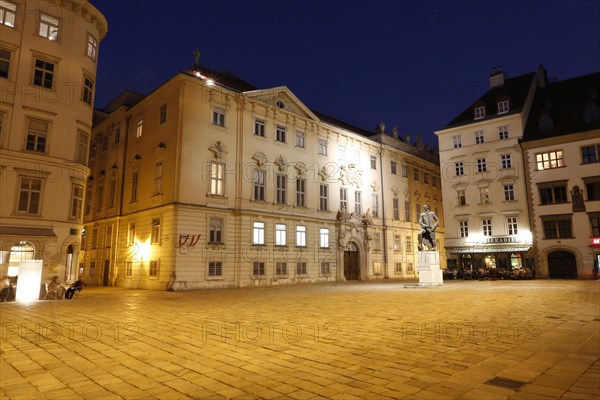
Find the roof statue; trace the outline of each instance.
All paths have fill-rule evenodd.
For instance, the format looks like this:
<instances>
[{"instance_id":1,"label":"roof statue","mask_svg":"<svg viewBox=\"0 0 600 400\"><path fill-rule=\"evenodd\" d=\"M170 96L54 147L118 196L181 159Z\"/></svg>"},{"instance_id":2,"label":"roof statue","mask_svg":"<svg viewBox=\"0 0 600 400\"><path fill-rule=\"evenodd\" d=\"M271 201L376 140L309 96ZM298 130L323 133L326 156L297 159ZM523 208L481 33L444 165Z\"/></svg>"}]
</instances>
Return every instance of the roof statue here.
<instances>
[{"instance_id":1,"label":"roof statue","mask_svg":"<svg viewBox=\"0 0 600 400\"><path fill-rule=\"evenodd\" d=\"M201 54L198 48L196 48L193 52L194 61L194 65L197 66L199 65L199 59Z\"/></svg>"}]
</instances>

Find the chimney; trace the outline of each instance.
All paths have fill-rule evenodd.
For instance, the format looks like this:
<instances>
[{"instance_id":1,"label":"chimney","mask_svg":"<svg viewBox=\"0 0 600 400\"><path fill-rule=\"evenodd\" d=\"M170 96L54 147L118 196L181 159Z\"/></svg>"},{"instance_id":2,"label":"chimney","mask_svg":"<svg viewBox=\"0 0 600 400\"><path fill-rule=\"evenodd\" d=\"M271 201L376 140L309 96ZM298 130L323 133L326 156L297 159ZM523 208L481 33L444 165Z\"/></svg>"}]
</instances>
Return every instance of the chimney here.
<instances>
[{"instance_id":1,"label":"chimney","mask_svg":"<svg viewBox=\"0 0 600 400\"><path fill-rule=\"evenodd\" d=\"M490 89L496 87L504 85L505 79L505 74L501 65L497 67L492 67L492 72L490 73L489 78Z\"/></svg>"},{"instance_id":2,"label":"chimney","mask_svg":"<svg viewBox=\"0 0 600 400\"><path fill-rule=\"evenodd\" d=\"M546 85L547 81L547 72L543 65L539 64L537 68L536 73L539 87L543 89Z\"/></svg>"}]
</instances>

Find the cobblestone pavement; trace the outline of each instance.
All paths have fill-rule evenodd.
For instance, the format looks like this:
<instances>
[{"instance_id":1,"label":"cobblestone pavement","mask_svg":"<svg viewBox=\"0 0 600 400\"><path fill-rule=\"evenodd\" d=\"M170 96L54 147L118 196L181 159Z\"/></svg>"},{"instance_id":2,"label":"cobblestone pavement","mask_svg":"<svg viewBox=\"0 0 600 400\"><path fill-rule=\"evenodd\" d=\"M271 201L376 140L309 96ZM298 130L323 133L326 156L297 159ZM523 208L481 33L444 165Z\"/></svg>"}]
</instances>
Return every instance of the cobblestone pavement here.
<instances>
[{"instance_id":1,"label":"cobblestone pavement","mask_svg":"<svg viewBox=\"0 0 600 400\"><path fill-rule=\"evenodd\" d=\"M70 300L0 304L1 340L0 399L186 399L313 399L452 399L600 399L600 283L596 281L456 281L433 289L410 288L399 282L324 284L186 292L139 291L116 288L86 288L80 297ZM527 383L518 389L503 388L485 383L496 376Z\"/></svg>"}]
</instances>

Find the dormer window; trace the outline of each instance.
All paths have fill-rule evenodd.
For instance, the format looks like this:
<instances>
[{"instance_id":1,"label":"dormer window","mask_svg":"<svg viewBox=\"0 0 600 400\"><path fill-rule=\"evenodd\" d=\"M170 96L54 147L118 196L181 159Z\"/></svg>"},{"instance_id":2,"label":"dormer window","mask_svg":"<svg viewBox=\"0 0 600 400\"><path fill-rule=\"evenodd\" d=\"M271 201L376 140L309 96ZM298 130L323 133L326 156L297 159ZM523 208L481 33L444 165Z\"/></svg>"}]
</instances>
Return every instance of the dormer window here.
<instances>
[{"instance_id":1,"label":"dormer window","mask_svg":"<svg viewBox=\"0 0 600 400\"><path fill-rule=\"evenodd\" d=\"M479 107L476 107L474 110L474 118L476 119L480 119L485 117L485 107L483 106Z\"/></svg>"},{"instance_id":2,"label":"dormer window","mask_svg":"<svg viewBox=\"0 0 600 400\"><path fill-rule=\"evenodd\" d=\"M509 101L507 100L503 101L498 102L497 106L498 108L498 114L500 114L507 113L509 110Z\"/></svg>"},{"instance_id":3,"label":"dormer window","mask_svg":"<svg viewBox=\"0 0 600 400\"><path fill-rule=\"evenodd\" d=\"M539 122L539 127L540 131L548 131L553 129L553 122L552 118L548 113L544 113L540 119Z\"/></svg>"},{"instance_id":4,"label":"dormer window","mask_svg":"<svg viewBox=\"0 0 600 400\"><path fill-rule=\"evenodd\" d=\"M600 110L598 106L594 104L589 104L584 110L583 115L585 124L589 124L595 122L597 122L600 118Z\"/></svg>"}]
</instances>

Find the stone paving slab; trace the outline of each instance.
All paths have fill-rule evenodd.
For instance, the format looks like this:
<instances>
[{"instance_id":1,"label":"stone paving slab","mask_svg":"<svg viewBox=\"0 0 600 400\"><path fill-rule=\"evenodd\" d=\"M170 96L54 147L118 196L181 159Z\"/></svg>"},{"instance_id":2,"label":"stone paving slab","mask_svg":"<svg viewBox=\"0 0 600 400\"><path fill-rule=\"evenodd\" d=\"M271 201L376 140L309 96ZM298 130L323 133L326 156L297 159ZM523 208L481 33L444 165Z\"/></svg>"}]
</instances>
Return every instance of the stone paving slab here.
<instances>
[{"instance_id":1,"label":"stone paving slab","mask_svg":"<svg viewBox=\"0 0 600 400\"><path fill-rule=\"evenodd\" d=\"M552 281L447 282L443 287L432 289L405 289L406 282L366 282L179 292L136 291L118 288L86 288L83 295L72 300L0 303L0 399L402 399L600 399L600 283L596 281ZM518 390L493 386L485 383L496 376L527 382Z\"/></svg>"}]
</instances>

